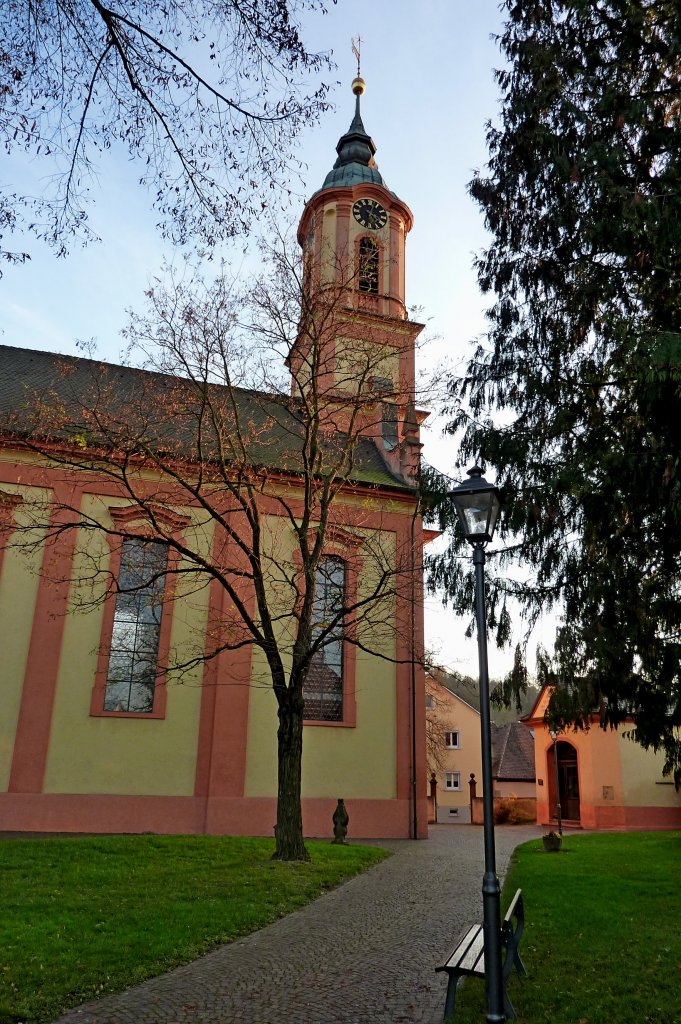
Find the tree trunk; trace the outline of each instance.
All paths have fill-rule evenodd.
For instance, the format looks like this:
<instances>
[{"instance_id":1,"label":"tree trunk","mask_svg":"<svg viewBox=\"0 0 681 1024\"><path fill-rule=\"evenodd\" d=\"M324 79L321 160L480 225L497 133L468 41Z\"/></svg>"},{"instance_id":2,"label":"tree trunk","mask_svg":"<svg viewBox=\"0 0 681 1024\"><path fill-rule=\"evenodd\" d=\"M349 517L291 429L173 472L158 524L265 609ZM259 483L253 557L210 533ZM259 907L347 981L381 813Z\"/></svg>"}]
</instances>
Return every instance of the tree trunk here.
<instances>
[{"instance_id":1,"label":"tree trunk","mask_svg":"<svg viewBox=\"0 0 681 1024\"><path fill-rule=\"evenodd\" d=\"M287 692L285 698L279 702L278 753L278 795L276 837L276 847L273 859L306 861L310 859L304 843L302 823L301 792L302 739L303 733L303 704L302 695L292 696Z\"/></svg>"}]
</instances>

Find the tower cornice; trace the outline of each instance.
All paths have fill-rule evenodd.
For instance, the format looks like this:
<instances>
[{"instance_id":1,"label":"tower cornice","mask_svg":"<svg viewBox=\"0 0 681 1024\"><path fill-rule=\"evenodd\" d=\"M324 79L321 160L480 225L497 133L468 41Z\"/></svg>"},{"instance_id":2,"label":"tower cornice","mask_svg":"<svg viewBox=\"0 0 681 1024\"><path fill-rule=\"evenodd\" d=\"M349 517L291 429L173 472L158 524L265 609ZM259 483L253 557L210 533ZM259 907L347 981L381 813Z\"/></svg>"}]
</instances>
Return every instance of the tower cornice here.
<instances>
[{"instance_id":1,"label":"tower cornice","mask_svg":"<svg viewBox=\"0 0 681 1024\"><path fill-rule=\"evenodd\" d=\"M350 309L341 307L337 310L336 317L338 323L369 325L382 330L389 328L391 333L411 336L415 339L425 329L425 325L417 321L385 315L364 309Z\"/></svg>"}]
</instances>

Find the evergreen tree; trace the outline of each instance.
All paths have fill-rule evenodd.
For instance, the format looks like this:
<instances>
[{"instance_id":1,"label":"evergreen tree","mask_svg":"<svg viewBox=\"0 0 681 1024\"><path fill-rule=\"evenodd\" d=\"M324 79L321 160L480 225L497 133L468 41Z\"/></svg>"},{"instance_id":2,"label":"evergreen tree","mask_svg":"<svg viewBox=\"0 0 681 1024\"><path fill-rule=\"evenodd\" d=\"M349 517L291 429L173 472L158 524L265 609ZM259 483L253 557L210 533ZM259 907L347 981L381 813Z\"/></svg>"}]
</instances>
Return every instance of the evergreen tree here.
<instances>
[{"instance_id":1,"label":"evergreen tree","mask_svg":"<svg viewBox=\"0 0 681 1024\"><path fill-rule=\"evenodd\" d=\"M469 188L482 210L493 240L477 261L479 284L492 297L487 338L478 346L464 377L453 381L451 433L462 433L461 466L482 458L504 490L505 512L491 565L488 616L507 639L506 598L514 594L531 624L542 610L562 609L553 658L539 657L540 681L558 685L551 711L554 722L586 722L590 710L600 709L605 727L635 716L635 737L646 747L665 750L668 768L681 781L681 364L681 7L672 0L506 0L508 19L499 43L509 64L497 74L503 97L500 127L488 125L489 164ZM472 608L471 560L459 558L462 541L433 567L432 582L445 585L458 610ZM525 676L521 660L509 681Z\"/></svg>"}]
</instances>

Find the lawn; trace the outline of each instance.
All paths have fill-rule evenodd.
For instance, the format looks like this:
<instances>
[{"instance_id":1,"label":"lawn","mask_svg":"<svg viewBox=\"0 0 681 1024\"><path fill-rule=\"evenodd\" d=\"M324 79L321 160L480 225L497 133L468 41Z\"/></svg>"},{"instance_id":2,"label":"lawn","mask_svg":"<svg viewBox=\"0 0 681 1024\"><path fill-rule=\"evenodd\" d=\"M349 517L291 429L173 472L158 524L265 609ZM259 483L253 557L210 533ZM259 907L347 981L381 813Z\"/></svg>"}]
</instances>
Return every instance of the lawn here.
<instances>
[{"instance_id":1,"label":"lawn","mask_svg":"<svg viewBox=\"0 0 681 1024\"><path fill-rule=\"evenodd\" d=\"M681 860L681 832L656 833L571 835L565 838L563 853L543 853L540 839L519 847L503 892L508 902L519 885L524 892L526 927L520 950L528 972L527 980L513 975L508 989L521 1024L679 1024L681 1020L681 890L678 879ZM479 1024L484 1018L484 986L481 980L470 980L460 990L454 1019L457 1024Z\"/></svg>"},{"instance_id":2,"label":"lawn","mask_svg":"<svg viewBox=\"0 0 681 1024\"><path fill-rule=\"evenodd\" d=\"M303 905L387 856L384 850L309 842L311 864L271 862L274 842L260 838L123 836L8 840L0 843L0 1024L51 1020L69 1007L165 971L201 955L214 946L253 931Z\"/></svg>"}]
</instances>

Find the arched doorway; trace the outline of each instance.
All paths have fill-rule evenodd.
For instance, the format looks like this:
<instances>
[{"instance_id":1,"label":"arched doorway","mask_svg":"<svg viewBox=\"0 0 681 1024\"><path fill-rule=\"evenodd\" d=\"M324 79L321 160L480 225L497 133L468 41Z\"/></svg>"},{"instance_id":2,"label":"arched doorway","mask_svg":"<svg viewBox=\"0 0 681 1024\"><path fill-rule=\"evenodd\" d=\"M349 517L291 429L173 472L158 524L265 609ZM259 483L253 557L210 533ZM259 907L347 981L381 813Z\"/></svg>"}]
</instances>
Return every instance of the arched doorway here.
<instances>
[{"instance_id":1,"label":"arched doorway","mask_svg":"<svg viewBox=\"0 0 681 1024\"><path fill-rule=\"evenodd\" d=\"M562 820L580 822L580 805L577 749L572 744L564 740L560 740L556 744L552 744L547 751L547 774L549 786L549 810L551 818L557 819L557 803L556 774L558 779ZM558 771L556 771L554 755L557 750Z\"/></svg>"}]
</instances>

